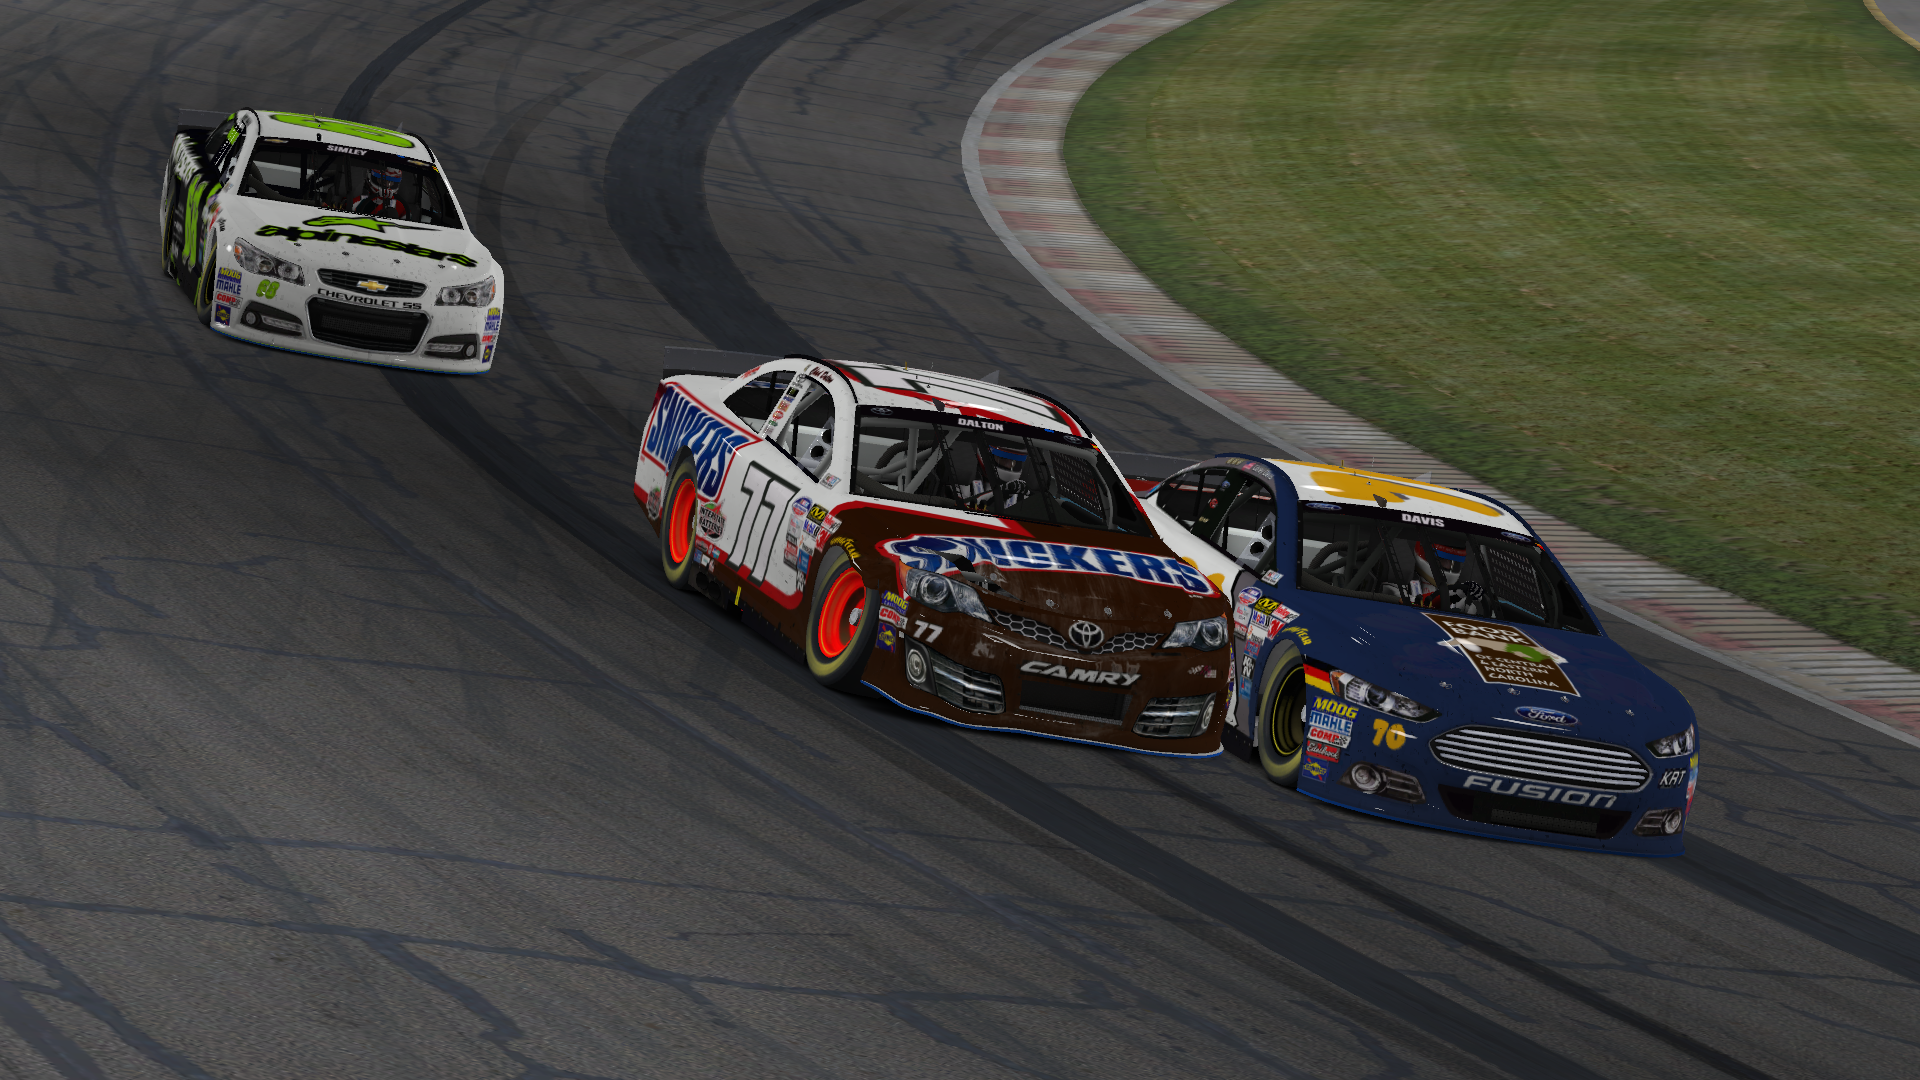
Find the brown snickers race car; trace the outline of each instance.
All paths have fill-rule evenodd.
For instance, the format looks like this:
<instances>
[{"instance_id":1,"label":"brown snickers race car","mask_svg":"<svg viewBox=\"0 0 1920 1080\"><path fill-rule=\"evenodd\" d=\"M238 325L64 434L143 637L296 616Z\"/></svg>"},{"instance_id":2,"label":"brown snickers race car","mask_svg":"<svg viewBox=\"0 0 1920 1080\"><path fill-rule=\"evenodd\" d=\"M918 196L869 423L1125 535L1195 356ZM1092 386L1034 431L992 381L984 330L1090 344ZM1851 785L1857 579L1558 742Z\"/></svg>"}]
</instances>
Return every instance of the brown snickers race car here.
<instances>
[{"instance_id":1,"label":"brown snickers race car","mask_svg":"<svg viewBox=\"0 0 1920 1080\"><path fill-rule=\"evenodd\" d=\"M790 355L732 377L686 374L663 378L646 426L634 491L658 531L668 582L740 610L799 647L819 682L842 690L865 686L908 709L971 728L1015 731L1164 755L1216 755L1231 695L1230 604L1221 587L1162 543L1133 492L1089 432L1068 409L1035 392L918 370Z\"/></svg>"}]
</instances>

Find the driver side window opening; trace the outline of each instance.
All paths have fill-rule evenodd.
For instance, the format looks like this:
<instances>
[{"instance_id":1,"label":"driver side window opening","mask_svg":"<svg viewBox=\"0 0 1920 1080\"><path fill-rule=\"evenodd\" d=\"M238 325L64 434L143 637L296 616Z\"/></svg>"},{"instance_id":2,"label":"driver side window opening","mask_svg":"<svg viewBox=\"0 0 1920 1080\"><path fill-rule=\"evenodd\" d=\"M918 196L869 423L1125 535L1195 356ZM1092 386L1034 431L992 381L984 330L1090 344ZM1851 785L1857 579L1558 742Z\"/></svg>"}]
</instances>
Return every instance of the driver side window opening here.
<instances>
[{"instance_id":1,"label":"driver side window opening","mask_svg":"<svg viewBox=\"0 0 1920 1080\"><path fill-rule=\"evenodd\" d=\"M1170 479L1162 485L1156 500L1160 506L1196 536L1233 558L1244 568L1258 573L1273 566L1273 547L1277 525L1273 492L1266 484L1237 469L1217 468L1190 472Z\"/></svg>"},{"instance_id":2,"label":"driver side window opening","mask_svg":"<svg viewBox=\"0 0 1920 1080\"><path fill-rule=\"evenodd\" d=\"M725 398L725 406L750 429L757 432L761 430L794 374L788 370L760 374Z\"/></svg>"},{"instance_id":3,"label":"driver side window opening","mask_svg":"<svg viewBox=\"0 0 1920 1080\"><path fill-rule=\"evenodd\" d=\"M1246 569L1259 574L1272 567L1277 524L1274 495L1265 483L1249 477L1242 485L1227 514L1214 544Z\"/></svg>"},{"instance_id":4,"label":"driver side window opening","mask_svg":"<svg viewBox=\"0 0 1920 1080\"><path fill-rule=\"evenodd\" d=\"M834 434L835 403L831 391L811 377L800 376L791 381L768 421L767 430L771 432L774 445L791 457L812 477L819 479L831 465Z\"/></svg>"},{"instance_id":5,"label":"driver side window opening","mask_svg":"<svg viewBox=\"0 0 1920 1080\"><path fill-rule=\"evenodd\" d=\"M203 153L207 160L209 172L216 176L224 176L224 171L245 141L245 133L238 128L237 117L230 117L206 136L203 145Z\"/></svg>"}]
</instances>

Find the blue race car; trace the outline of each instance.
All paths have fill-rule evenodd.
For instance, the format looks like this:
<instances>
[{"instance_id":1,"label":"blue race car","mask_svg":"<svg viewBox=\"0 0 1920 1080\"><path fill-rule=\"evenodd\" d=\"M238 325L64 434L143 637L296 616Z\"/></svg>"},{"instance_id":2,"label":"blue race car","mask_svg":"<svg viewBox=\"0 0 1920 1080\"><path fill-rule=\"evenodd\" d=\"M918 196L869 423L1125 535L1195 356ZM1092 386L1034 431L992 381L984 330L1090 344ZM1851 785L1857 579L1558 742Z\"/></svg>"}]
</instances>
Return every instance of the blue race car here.
<instances>
[{"instance_id":1,"label":"blue race car","mask_svg":"<svg viewBox=\"0 0 1920 1080\"><path fill-rule=\"evenodd\" d=\"M1226 454L1163 480L1142 498L1164 540L1234 598L1235 699L1224 742L1284 787L1365 813L1444 829L1549 845L1647 855L1678 855L1698 773L1694 714L1684 697L1609 638L1544 543L1516 513L1483 494L1343 467Z\"/></svg>"}]
</instances>

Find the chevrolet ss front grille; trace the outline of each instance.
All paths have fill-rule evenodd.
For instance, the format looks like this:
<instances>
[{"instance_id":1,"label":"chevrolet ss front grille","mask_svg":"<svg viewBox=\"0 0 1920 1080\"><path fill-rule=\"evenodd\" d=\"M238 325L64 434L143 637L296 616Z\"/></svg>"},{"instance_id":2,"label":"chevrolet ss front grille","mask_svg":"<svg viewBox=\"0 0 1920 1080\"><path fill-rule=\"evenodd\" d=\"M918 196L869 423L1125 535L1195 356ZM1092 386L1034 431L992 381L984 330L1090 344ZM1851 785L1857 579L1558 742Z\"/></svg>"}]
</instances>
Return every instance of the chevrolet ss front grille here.
<instances>
[{"instance_id":1,"label":"chevrolet ss front grille","mask_svg":"<svg viewBox=\"0 0 1920 1080\"><path fill-rule=\"evenodd\" d=\"M364 294L395 298L417 298L425 292L426 287L423 283L362 273L323 268L317 272L323 283L331 287Z\"/></svg>"},{"instance_id":2,"label":"chevrolet ss front grille","mask_svg":"<svg viewBox=\"0 0 1920 1080\"><path fill-rule=\"evenodd\" d=\"M1444 733L1431 739L1432 754L1444 764L1480 773L1611 791L1633 791L1646 784L1652 773L1632 751L1623 747L1542 734L1485 727L1462 727Z\"/></svg>"},{"instance_id":3,"label":"chevrolet ss front grille","mask_svg":"<svg viewBox=\"0 0 1920 1080\"><path fill-rule=\"evenodd\" d=\"M1150 649L1161 640L1160 635L1139 632L1116 635L1090 650L1082 650L1071 644L1065 636L1044 622L998 609L990 609L997 625L1028 638L1066 651L1088 655L1104 655Z\"/></svg>"}]
</instances>

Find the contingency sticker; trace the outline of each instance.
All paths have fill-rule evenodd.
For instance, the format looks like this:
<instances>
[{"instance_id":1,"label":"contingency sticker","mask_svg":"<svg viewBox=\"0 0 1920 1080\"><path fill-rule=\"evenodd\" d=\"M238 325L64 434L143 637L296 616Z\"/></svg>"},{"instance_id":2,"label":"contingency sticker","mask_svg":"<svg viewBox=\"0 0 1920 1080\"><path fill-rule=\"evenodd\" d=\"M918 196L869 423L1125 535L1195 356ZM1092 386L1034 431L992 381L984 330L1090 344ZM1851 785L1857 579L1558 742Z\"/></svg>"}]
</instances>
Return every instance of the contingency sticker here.
<instances>
[{"instance_id":1,"label":"contingency sticker","mask_svg":"<svg viewBox=\"0 0 1920 1080\"><path fill-rule=\"evenodd\" d=\"M1322 761L1309 758L1303 763L1302 770L1303 774L1316 781L1324 783L1328 775L1328 766Z\"/></svg>"},{"instance_id":2,"label":"contingency sticker","mask_svg":"<svg viewBox=\"0 0 1920 1080\"><path fill-rule=\"evenodd\" d=\"M907 624L905 601L899 594L888 590L883 595L878 615L882 622L904 628Z\"/></svg>"},{"instance_id":3,"label":"contingency sticker","mask_svg":"<svg viewBox=\"0 0 1920 1080\"><path fill-rule=\"evenodd\" d=\"M1431 613L1423 613L1449 636L1440 644L1467 658L1484 682L1517 685L1579 696L1579 692L1561 667L1566 659L1547 650L1522 631L1512 626Z\"/></svg>"},{"instance_id":4,"label":"contingency sticker","mask_svg":"<svg viewBox=\"0 0 1920 1080\"><path fill-rule=\"evenodd\" d=\"M1308 713L1307 737L1343 748L1350 744L1354 721L1352 716L1358 712L1355 708L1322 696Z\"/></svg>"},{"instance_id":5,"label":"contingency sticker","mask_svg":"<svg viewBox=\"0 0 1920 1080\"><path fill-rule=\"evenodd\" d=\"M1233 613L1233 622L1237 632L1244 637L1250 621L1253 605L1260 599L1260 590L1256 587L1243 588L1237 595Z\"/></svg>"}]
</instances>

